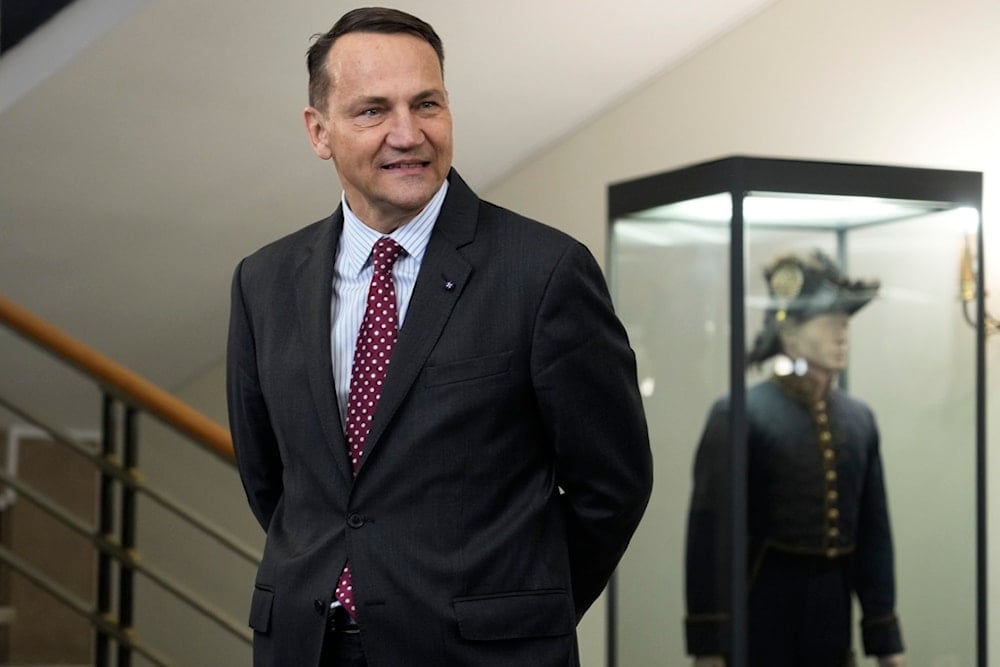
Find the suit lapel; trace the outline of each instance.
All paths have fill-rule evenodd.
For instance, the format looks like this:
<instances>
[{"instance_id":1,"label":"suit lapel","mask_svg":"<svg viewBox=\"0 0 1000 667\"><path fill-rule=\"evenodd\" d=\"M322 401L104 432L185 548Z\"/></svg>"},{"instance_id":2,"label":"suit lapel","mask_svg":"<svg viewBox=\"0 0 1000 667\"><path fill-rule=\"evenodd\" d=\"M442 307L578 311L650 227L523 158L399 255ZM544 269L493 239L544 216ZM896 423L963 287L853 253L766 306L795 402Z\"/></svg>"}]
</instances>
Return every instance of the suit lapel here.
<instances>
[{"instance_id":1,"label":"suit lapel","mask_svg":"<svg viewBox=\"0 0 1000 667\"><path fill-rule=\"evenodd\" d=\"M449 191L429 241L409 304L406 319L400 331L378 405L367 440L365 461L370 460L372 453L393 417L415 382L472 273L472 267L457 249L473 240L477 221L479 200L453 169L449 177ZM364 467L363 461L359 474Z\"/></svg>"},{"instance_id":2,"label":"suit lapel","mask_svg":"<svg viewBox=\"0 0 1000 667\"><path fill-rule=\"evenodd\" d=\"M296 273L294 289L309 381L319 420L339 470L349 485L353 477L347 453L347 446L337 401L332 369L331 344L331 307L333 271L337 245L343 224L342 214L339 208L330 218L319 226L313 243L303 250L303 256Z\"/></svg>"}]
</instances>

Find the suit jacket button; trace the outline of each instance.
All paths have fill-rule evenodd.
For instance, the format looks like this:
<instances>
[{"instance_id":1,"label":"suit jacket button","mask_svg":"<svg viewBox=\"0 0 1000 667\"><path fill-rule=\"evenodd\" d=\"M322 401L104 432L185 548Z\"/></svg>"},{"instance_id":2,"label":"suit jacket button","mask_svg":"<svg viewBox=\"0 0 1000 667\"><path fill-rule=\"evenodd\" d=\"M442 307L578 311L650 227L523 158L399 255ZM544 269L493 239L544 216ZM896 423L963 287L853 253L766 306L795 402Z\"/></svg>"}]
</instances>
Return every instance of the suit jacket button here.
<instances>
[{"instance_id":1,"label":"suit jacket button","mask_svg":"<svg viewBox=\"0 0 1000 667\"><path fill-rule=\"evenodd\" d=\"M317 613L324 614L326 605L324 604L323 600L319 599L314 599L314 606Z\"/></svg>"},{"instance_id":2,"label":"suit jacket button","mask_svg":"<svg viewBox=\"0 0 1000 667\"><path fill-rule=\"evenodd\" d=\"M353 513L349 515L347 523L352 528L359 528L363 526L365 522L365 520L363 516L357 513Z\"/></svg>"}]
</instances>

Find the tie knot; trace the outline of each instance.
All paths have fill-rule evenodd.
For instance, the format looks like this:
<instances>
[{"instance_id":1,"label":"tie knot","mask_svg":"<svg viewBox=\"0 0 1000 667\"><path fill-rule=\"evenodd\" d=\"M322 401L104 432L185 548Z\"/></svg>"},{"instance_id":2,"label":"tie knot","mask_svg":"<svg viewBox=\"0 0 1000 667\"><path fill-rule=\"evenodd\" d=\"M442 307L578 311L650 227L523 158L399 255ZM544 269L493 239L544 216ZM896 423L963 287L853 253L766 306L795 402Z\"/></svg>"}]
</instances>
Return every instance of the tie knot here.
<instances>
[{"instance_id":1,"label":"tie knot","mask_svg":"<svg viewBox=\"0 0 1000 667\"><path fill-rule=\"evenodd\" d=\"M373 245L372 255L374 270L378 273L390 272L397 259L404 253L404 249L395 241L391 237L383 236Z\"/></svg>"}]
</instances>

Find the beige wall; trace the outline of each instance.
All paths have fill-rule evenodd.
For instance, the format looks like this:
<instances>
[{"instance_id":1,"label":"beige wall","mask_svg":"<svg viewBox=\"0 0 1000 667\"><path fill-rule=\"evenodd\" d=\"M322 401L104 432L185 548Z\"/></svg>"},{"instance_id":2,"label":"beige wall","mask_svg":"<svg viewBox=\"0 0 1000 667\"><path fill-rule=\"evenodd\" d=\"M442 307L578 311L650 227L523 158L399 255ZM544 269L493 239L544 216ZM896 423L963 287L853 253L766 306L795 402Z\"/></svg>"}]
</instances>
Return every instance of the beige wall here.
<instances>
[{"instance_id":1,"label":"beige wall","mask_svg":"<svg viewBox=\"0 0 1000 667\"><path fill-rule=\"evenodd\" d=\"M588 125L521 167L513 174L481 195L573 233L604 260L607 184L731 154L899 164L984 171L986 175L985 205L987 258L1000 257L1000 229L993 218L1000 194L1000 49L993 35L1000 22L1000 4L989 0L782 0L652 82ZM220 420L224 413L221 366L181 393ZM586 666L603 665L603 607L598 605L585 620L580 633ZM1000 337L988 341L988 364L1000 363ZM1000 294L1000 267L986 277L993 295ZM227 479L224 493L242 502L239 489ZM1000 392L996 374L990 379L989 396ZM233 505L234 518L245 522L244 508ZM1000 313L1000 297L992 297L992 310ZM989 440L991 447L1000 444L995 433ZM989 422L1000 417L993 406ZM993 527L1000 513L991 511ZM989 561L999 562L995 548Z\"/></svg>"},{"instance_id":2,"label":"beige wall","mask_svg":"<svg viewBox=\"0 0 1000 667\"><path fill-rule=\"evenodd\" d=\"M1000 49L990 35L1000 21L1000 3L978 0L849 0L833 3L817 0L782 0L652 82L589 125L517 169L515 173L482 194L493 201L537 217L578 236L602 262L605 257L607 184L732 154L894 164L984 171L986 258L1000 257L1000 228L993 219L1000 192L1000 91ZM1000 268L986 274L992 312L1000 310ZM989 381L990 424L1000 417L995 397L1000 387L995 374ZM988 366L1000 363L1000 337L988 341ZM999 529L996 510L991 511L991 531ZM996 630L998 609L992 609L990 628ZM990 563L998 563L997 549L990 550ZM987 446L999 445L995 429ZM679 627L663 627L663 633L681 632ZM677 461L686 475L688 461ZM679 559L682 545L671 552Z\"/></svg>"}]
</instances>

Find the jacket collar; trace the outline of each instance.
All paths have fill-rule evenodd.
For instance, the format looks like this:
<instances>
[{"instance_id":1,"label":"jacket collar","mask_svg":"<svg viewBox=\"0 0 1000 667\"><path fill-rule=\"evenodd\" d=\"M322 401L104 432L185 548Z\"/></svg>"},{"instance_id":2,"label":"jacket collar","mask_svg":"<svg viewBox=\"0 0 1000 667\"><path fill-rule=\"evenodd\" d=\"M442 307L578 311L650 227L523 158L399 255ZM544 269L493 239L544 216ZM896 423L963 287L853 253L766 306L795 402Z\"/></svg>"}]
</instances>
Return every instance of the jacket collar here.
<instances>
[{"instance_id":1,"label":"jacket collar","mask_svg":"<svg viewBox=\"0 0 1000 667\"><path fill-rule=\"evenodd\" d=\"M358 474L372 461L394 418L409 393L473 273L473 269L459 249L475 240L480 200L453 168L449 174L449 189L428 244L410 301L406 321L399 334L380 399L366 444L366 455ZM338 206L332 215L315 226L314 234L303 246L295 275L294 291L306 359L318 360L308 367L309 384L320 424L346 482L352 479L344 428L340 418L333 378L330 343L333 267L344 222L342 207Z\"/></svg>"}]
</instances>

